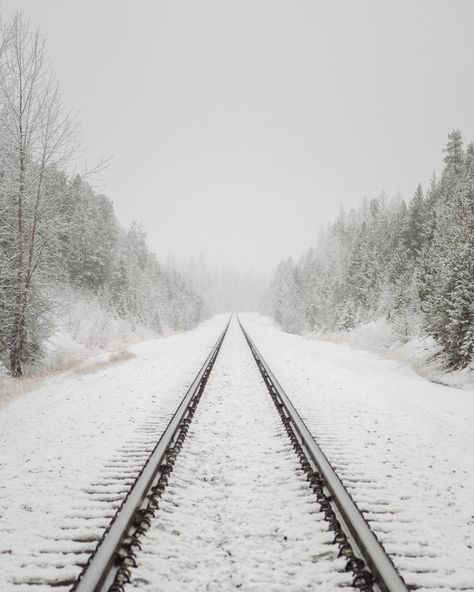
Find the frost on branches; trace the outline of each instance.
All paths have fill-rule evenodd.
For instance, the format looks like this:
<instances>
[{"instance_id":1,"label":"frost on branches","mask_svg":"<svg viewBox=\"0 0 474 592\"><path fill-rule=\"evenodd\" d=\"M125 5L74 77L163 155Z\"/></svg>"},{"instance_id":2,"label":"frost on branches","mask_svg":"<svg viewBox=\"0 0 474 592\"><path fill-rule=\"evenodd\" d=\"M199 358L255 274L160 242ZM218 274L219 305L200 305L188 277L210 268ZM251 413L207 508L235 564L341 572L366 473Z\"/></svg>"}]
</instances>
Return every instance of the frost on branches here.
<instances>
[{"instance_id":1,"label":"frost on branches","mask_svg":"<svg viewBox=\"0 0 474 592\"><path fill-rule=\"evenodd\" d=\"M60 286L68 286L95 296L115 315L159 331L165 326L175 329L193 327L200 318L201 302L196 293L180 274L163 271L154 256L148 250L143 229L135 223L126 233L117 223L111 201L103 195L96 195L84 179L68 177L67 172L77 148L77 123L63 103L59 85L53 76L46 52L45 41L37 31L33 31L20 12L1 27L0 52L0 365L8 368L12 376L22 377L25 366L37 362L42 356L44 343L52 328L53 293Z\"/></svg>"},{"instance_id":2,"label":"frost on branches","mask_svg":"<svg viewBox=\"0 0 474 592\"><path fill-rule=\"evenodd\" d=\"M290 259L278 267L270 292L270 307L277 322L289 332L345 330L384 316L402 339L424 334L434 337L442 347L451 368L467 367L473 359L474 345L474 146L471 142L464 151L461 131L455 130L449 135L445 153L445 167L440 179L434 178L425 193L420 185L408 205L400 198L389 200L385 196L364 202L358 210L342 211L336 221L324 232L315 248L308 251L297 264Z\"/></svg>"}]
</instances>

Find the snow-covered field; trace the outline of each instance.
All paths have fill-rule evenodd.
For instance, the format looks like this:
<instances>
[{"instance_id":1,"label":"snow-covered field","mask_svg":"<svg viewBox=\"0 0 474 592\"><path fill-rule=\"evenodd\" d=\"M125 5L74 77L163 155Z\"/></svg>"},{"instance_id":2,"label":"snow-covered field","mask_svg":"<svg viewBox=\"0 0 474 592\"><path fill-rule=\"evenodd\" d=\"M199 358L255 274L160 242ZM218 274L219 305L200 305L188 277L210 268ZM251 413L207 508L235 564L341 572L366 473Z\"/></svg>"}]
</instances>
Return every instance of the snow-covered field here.
<instances>
[{"instance_id":1,"label":"snow-covered field","mask_svg":"<svg viewBox=\"0 0 474 592\"><path fill-rule=\"evenodd\" d=\"M68 583L79 571L77 564L83 561L123 496L127 485L141 465L224 327L227 317L217 317L190 332L139 344L129 349L136 357L90 373L58 376L41 383L40 387L15 396L0 410L0 583L1 592L38 592L49 588L48 584Z\"/></svg>"},{"instance_id":2,"label":"snow-covered field","mask_svg":"<svg viewBox=\"0 0 474 592\"><path fill-rule=\"evenodd\" d=\"M431 383L400 362L387 360L343 345L288 335L273 326L269 320L255 315L241 315L243 323L412 588L427 591L474 590L474 462L474 393ZM41 592L67 589L99 537L224 326L227 317L218 317L190 332L132 346L134 358L87 372L52 377L28 392L15 394L0 410L0 567L2 592ZM347 576L333 572L332 549L327 543L327 532L314 511L315 503L302 476L240 332L234 321L227 336L163 500L162 510L146 538L145 553L135 574L134 586L151 590L193 590L198 589L223 590L233 586L246 590L291 590L332 589Z\"/></svg>"},{"instance_id":3,"label":"snow-covered field","mask_svg":"<svg viewBox=\"0 0 474 592\"><path fill-rule=\"evenodd\" d=\"M268 319L254 315L241 315L242 320L259 349L335 467L408 583L421 590L474 590L474 392L431 383L401 363L382 359L373 354L354 350L347 346L289 335L274 327Z\"/></svg>"}]
</instances>

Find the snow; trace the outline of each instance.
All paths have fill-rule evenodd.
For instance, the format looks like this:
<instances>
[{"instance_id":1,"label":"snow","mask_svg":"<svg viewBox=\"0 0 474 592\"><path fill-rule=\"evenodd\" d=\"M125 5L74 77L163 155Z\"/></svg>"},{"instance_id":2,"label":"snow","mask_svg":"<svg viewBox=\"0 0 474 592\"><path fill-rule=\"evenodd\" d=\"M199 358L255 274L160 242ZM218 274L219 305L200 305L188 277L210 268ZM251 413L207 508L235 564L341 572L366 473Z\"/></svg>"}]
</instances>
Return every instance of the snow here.
<instances>
[{"instance_id":1,"label":"snow","mask_svg":"<svg viewBox=\"0 0 474 592\"><path fill-rule=\"evenodd\" d=\"M449 371L445 369L447 365L446 357L442 352L442 346L429 336L414 336L407 339L399 336L385 318L379 318L375 320L361 324L348 330L325 332L317 332L313 335L304 335L308 337L313 336L320 340L349 345L353 348L378 354L385 358L403 362L412 368L418 373L432 381L452 386L474 390L474 375L472 366L459 370Z\"/></svg>"},{"instance_id":2,"label":"snow","mask_svg":"<svg viewBox=\"0 0 474 592\"><path fill-rule=\"evenodd\" d=\"M93 372L57 376L41 383L38 388L7 398L7 402L0 410L0 568L3 592L38 592L51 589L48 584L54 584L58 591L67 589L110 519L132 480L141 467L177 405L223 329L227 317L217 317L192 331L179 335L138 344L130 348L133 358Z\"/></svg>"},{"instance_id":3,"label":"snow","mask_svg":"<svg viewBox=\"0 0 474 592\"><path fill-rule=\"evenodd\" d=\"M304 474L238 325L234 318L217 360L152 525L142 540L142 551L138 556L138 568L132 571L132 582L125 590L198 592L207 590L288 591L318 590L328 592L350 584L351 574L344 571L345 560L338 557L338 547L333 544L334 534L330 532Z\"/></svg>"},{"instance_id":4,"label":"snow","mask_svg":"<svg viewBox=\"0 0 474 592\"><path fill-rule=\"evenodd\" d=\"M289 335L274 327L269 319L252 315L242 315L242 320L259 349L376 532L409 585L420 590L474 590L474 505L471 498L474 485L474 396L471 392L431 383L402 362L382 359L371 353L353 350L349 346Z\"/></svg>"},{"instance_id":5,"label":"snow","mask_svg":"<svg viewBox=\"0 0 474 592\"><path fill-rule=\"evenodd\" d=\"M241 315L245 326L410 586L421 591L474 590L474 462L474 393L431 383L405 364L343 345L286 334L258 315ZM0 568L3 592L66 591L85 561L224 326L227 317L218 317L187 333L131 346L132 358L108 366L52 377L28 392L15 392L0 409ZM334 548L288 442L247 347L234 321L222 348L153 526L148 533L133 585L145 590L223 590L235 585L247 590L333 590L350 576L334 570Z\"/></svg>"}]
</instances>

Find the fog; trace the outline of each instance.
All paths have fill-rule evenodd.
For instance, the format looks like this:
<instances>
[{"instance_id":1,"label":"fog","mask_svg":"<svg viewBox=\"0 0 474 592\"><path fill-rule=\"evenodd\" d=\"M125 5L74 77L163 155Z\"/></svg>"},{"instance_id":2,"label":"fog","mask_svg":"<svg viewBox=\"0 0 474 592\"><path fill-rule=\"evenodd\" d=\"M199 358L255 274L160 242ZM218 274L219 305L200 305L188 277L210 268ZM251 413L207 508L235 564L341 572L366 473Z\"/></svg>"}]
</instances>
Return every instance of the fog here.
<instances>
[{"instance_id":1,"label":"fog","mask_svg":"<svg viewBox=\"0 0 474 592\"><path fill-rule=\"evenodd\" d=\"M338 2L296 1L124 1L4 0L0 5L3 17L19 6L47 36L50 55L68 104L79 111L83 129L84 157L91 165L101 157L112 156L109 168L102 174L102 190L113 199L120 219L125 225L135 218L145 224L150 244L161 259L171 255L180 261L202 252L210 265L270 272L280 259L297 255L311 245L320 226L333 219L342 203L348 208L383 191L410 198L419 182L428 183L435 162L441 168L443 147L449 130L460 127L467 140L474 139L474 81L472 73L474 3L467 1L355 1Z\"/></svg>"}]
</instances>

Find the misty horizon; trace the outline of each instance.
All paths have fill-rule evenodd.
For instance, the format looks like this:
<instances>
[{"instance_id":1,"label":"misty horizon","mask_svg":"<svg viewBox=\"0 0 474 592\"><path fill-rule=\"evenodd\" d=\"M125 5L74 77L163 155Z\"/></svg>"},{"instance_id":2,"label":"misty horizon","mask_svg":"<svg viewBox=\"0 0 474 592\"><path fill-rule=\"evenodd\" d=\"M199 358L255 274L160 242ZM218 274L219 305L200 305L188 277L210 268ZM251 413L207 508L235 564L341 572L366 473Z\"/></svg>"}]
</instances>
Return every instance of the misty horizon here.
<instances>
[{"instance_id":1,"label":"misty horizon","mask_svg":"<svg viewBox=\"0 0 474 592\"><path fill-rule=\"evenodd\" d=\"M375 198L383 191L410 200L420 182L426 187L434 171L442 171L442 148L451 129L462 129L466 139L474 138L473 81L467 74L474 44L470 31L474 10L471 2L457 2L455 11L449 2L311 2L167 3L143 2L139 11L123 0L115 3L3 0L1 7L4 17L19 7L47 37L49 54L69 107L79 110L83 131L84 156L90 164L112 155L109 168L104 172L100 188L114 203L119 219L127 227L133 219L144 224L151 247L162 261L172 257L179 263L203 254L210 267L272 273L280 261L292 256L296 259L315 242L319 228L333 221L341 207L356 208L364 197Z\"/></svg>"}]
</instances>

